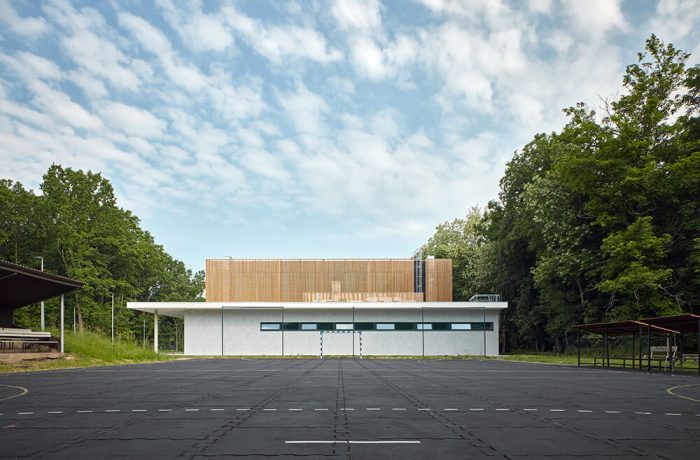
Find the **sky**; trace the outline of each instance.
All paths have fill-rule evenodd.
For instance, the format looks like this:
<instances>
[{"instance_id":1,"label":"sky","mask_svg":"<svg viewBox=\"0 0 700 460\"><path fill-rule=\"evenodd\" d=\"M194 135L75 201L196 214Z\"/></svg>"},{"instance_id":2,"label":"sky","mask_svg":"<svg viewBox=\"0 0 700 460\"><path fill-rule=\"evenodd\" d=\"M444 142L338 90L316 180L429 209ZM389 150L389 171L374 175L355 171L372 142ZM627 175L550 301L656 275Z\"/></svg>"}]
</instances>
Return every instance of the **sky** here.
<instances>
[{"instance_id":1,"label":"sky","mask_svg":"<svg viewBox=\"0 0 700 460\"><path fill-rule=\"evenodd\" d=\"M619 96L625 66L634 62L651 32L693 55L692 64L700 54L700 0L571 0L507 1L503 0L339 1L247 1L231 2L158 0L152 3L121 0L94 2L0 0L0 178L15 180L36 191L50 164L100 172L113 183L119 206L132 210L159 244L191 269L202 269L206 258L327 258L408 257L431 236L437 223L463 216L473 206L483 207L498 196L499 183L509 159L538 133L559 130L566 120L561 110L582 101L594 108Z\"/></svg>"}]
</instances>

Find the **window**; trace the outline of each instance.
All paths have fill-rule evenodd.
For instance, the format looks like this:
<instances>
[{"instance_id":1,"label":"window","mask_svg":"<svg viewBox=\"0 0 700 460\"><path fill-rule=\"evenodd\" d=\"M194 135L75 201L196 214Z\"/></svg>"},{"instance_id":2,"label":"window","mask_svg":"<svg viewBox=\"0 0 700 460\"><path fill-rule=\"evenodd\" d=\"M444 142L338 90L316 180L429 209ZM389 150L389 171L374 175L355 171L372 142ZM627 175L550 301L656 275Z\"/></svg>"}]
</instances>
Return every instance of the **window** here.
<instances>
[{"instance_id":1,"label":"window","mask_svg":"<svg viewBox=\"0 0 700 460\"><path fill-rule=\"evenodd\" d=\"M301 325L297 322L287 322L289 323L284 323L283 327L284 331L295 331L299 330L299 327Z\"/></svg>"},{"instance_id":2,"label":"window","mask_svg":"<svg viewBox=\"0 0 700 460\"><path fill-rule=\"evenodd\" d=\"M301 326L301 330L309 331L310 330L317 330L318 328L316 323L302 323Z\"/></svg>"},{"instance_id":3,"label":"window","mask_svg":"<svg viewBox=\"0 0 700 460\"><path fill-rule=\"evenodd\" d=\"M395 330L395 324L393 323L376 323L376 330Z\"/></svg>"},{"instance_id":4,"label":"window","mask_svg":"<svg viewBox=\"0 0 700 460\"><path fill-rule=\"evenodd\" d=\"M281 330L281 324L279 323L261 323L260 327L262 331L277 331Z\"/></svg>"},{"instance_id":5,"label":"window","mask_svg":"<svg viewBox=\"0 0 700 460\"><path fill-rule=\"evenodd\" d=\"M355 330L364 331L374 330L374 323L355 323Z\"/></svg>"},{"instance_id":6,"label":"window","mask_svg":"<svg viewBox=\"0 0 700 460\"><path fill-rule=\"evenodd\" d=\"M432 330L432 323L418 323L416 324L417 330Z\"/></svg>"},{"instance_id":7,"label":"window","mask_svg":"<svg viewBox=\"0 0 700 460\"><path fill-rule=\"evenodd\" d=\"M451 329L454 330L471 330L471 323L452 323L451 325Z\"/></svg>"},{"instance_id":8,"label":"window","mask_svg":"<svg viewBox=\"0 0 700 460\"><path fill-rule=\"evenodd\" d=\"M351 323L336 323L335 326L335 330L353 330L353 324Z\"/></svg>"}]
</instances>

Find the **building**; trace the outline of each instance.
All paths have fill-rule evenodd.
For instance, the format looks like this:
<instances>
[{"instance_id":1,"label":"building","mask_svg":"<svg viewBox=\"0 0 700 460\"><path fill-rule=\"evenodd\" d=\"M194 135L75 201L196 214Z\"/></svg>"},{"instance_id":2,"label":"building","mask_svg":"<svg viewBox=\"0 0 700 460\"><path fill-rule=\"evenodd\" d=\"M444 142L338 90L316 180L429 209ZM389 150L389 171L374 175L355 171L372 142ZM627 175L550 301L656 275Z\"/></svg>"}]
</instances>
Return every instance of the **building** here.
<instances>
[{"instance_id":1,"label":"building","mask_svg":"<svg viewBox=\"0 0 700 460\"><path fill-rule=\"evenodd\" d=\"M158 314L184 318L184 352L188 355L355 355L407 355L420 356L443 355L498 355L499 312L508 306L491 296L482 301L452 302L452 260L429 258L423 261L407 259L253 260L216 259L206 261L206 302L165 302L157 303L129 302L127 308L153 313L157 327ZM157 331L154 342L157 349Z\"/></svg>"}]
</instances>

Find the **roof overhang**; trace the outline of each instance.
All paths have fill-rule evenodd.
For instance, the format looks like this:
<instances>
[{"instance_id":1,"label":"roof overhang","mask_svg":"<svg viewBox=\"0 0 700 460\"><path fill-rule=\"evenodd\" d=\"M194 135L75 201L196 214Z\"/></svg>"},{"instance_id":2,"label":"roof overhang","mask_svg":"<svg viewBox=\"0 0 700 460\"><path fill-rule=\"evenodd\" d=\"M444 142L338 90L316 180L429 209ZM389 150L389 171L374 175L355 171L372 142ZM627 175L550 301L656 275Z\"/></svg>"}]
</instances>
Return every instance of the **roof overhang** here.
<instances>
[{"instance_id":1,"label":"roof overhang","mask_svg":"<svg viewBox=\"0 0 700 460\"><path fill-rule=\"evenodd\" d=\"M15 309L49 299L82 288L84 283L79 281L4 261L0 261L0 308L7 309Z\"/></svg>"},{"instance_id":2,"label":"roof overhang","mask_svg":"<svg viewBox=\"0 0 700 460\"><path fill-rule=\"evenodd\" d=\"M269 310L281 309L296 310L406 310L452 309L475 310L501 310L507 308L507 302L127 302L127 308L134 310L168 316L183 318L185 311L209 311L254 309Z\"/></svg>"}]
</instances>

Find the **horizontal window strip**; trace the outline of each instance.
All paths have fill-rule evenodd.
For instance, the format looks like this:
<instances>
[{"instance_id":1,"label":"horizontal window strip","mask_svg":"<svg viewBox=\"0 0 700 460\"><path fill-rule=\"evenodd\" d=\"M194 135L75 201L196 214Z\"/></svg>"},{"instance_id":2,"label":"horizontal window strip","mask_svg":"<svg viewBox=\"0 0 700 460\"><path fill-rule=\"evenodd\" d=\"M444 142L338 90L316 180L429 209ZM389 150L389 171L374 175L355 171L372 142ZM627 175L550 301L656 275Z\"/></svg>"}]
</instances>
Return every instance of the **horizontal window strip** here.
<instances>
[{"instance_id":1,"label":"horizontal window strip","mask_svg":"<svg viewBox=\"0 0 700 460\"><path fill-rule=\"evenodd\" d=\"M314 323L304 322L260 322L260 331L298 331L302 332L325 331L352 331L361 332L366 331L389 332L418 331L427 331L431 332L440 331L462 332L487 331L494 331L494 322L376 322L337 323L321 322Z\"/></svg>"}]
</instances>

